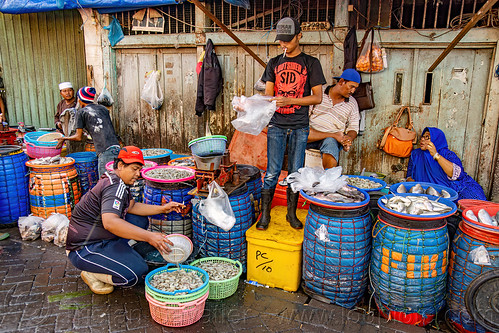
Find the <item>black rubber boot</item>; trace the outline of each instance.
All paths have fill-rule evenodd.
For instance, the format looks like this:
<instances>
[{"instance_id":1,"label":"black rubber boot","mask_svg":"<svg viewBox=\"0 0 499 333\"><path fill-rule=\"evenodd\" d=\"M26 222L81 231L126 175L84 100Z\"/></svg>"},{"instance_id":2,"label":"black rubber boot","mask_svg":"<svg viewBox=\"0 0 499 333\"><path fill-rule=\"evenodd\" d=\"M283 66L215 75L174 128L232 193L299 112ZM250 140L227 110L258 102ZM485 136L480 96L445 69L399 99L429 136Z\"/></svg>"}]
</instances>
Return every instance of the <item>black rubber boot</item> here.
<instances>
[{"instance_id":1,"label":"black rubber boot","mask_svg":"<svg viewBox=\"0 0 499 333\"><path fill-rule=\"evenodd\" d=\"M270 222L271 217L270 216L271 206L273 198L275 192L275 188L271 188L273 189L262 189L262 194L261 205L262 209L261 216L260 220L257 222L256 227L259 230L265 230L267 229Z\"/></svg>"},{"instance_id":2,"label":"black rubber boot","mask_svg":"<svg viewBox=\"0 0 499 333\"><path fill-rule=\"evenodd\" d=\"M298 203L299 193L294 193L290 187L288 187L287 190L287 212L286 219L290 224L292 228L297 229L302 229L303 225L296 215L296 211Z\"/></svg>"}]
</instances>

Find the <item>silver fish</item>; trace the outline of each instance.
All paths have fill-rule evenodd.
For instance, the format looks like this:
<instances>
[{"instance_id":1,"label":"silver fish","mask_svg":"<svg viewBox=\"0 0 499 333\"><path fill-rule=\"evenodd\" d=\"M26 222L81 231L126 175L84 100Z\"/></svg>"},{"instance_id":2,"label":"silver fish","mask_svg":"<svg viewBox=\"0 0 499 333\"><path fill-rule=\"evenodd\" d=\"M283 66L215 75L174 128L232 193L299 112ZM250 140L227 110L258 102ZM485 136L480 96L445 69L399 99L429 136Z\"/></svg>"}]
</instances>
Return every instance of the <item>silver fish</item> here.
<instances>
[{"instance_id":1,"label":"silver fish","mask_svg":"<svg viewBox=\"0 0 499 333\"><path fill-rule=\"evenodd\" d=\"M358 177L350 177L346 179L346 182L350 185L360 188L365 189L371 189L378 188L380 187L380 183L367 179Z\"/></svg>"},{"instance_id":2,"label":"silver fish","mask_svg":"<svg viewBox=\"0 0 499 333\"><path fill-rule=\"evenodd\" d=\"M198 263L197 267L204 270L208 273L210 281L221 281L231 279L239 274L239 267L229 262L219 261L205 261Z\"/></svg>"},{"instance_id":3,"label":"silver fish","mask_svg":"<svg viewBox=\"0 0 499 333\"><path fill-rule=\"evenodd\" d=\"M488 225L493 226L497 226L497 222L494 223L494 221L492 218L485 209L480 209L478 213L478 218L479 222Z\"/></svg>"},{"instance_id":4,"label":"silver fish","mask_svg":"<svg viewBox=\"0 0 499 333\"><path fill-rule=\"evenodd\" d=\"M473 211L469 210L467 210L465 214L465 216L469 219L473 221L478 222L478 218L476 216Z\"/></svg>"},{"instance_id":5,"label":"silver fish","mask_svg":"<svg viewBox=\"0 0 499 333\"><path fill-rule=\"evenodd\" d=\"M307 194L317 199L322 200L341 203L351 203L360 202L365 199L364 195L358 190L356 188L349 186L344 186L335 193L329 192L324 192L306 191Z\"/></svg>"},{"instance_id":6,"label":"silver fish","mask_svg":"<svg viewBox=\"0 0 499 333\"><path fill-rule=\"evenodd\" d=\"M440 194L440 195L442 198L446 198L446 199L451 197L451 196L446 190L442 190Z\"/></svg>"},{"instance_id":7,"label":"silver fish","mask_svg":"<svg viewBox=\"0 0 499 333\"><path fill-rule=\"evenodd\" d=\"M396 191L398 192L396 193L407 193L407 191L406 187L402 184L398 186Z\"/></svg>"},{"instance_id":8,"label":"silver fish","mask_svg":"<svg viewBox=\"0 0 499 333\"><path fill-rule=\"evenodd\" d=\"M496 221L498 221L499 223L499 211L498 211L495 216Z\"/></svg>"},{"instance_id":9,"label":"silver fish","mask_svg":"<svg viewBox=\"0 0 499 333\"><path fill-rule=\"evenodd\" d=\"M438 202L434 200L431 200L426 197L412 196L407 196L403 197L399 196L394 196L385 203L386 207L395 211L412 215L437 215L445 213L451 211L452 208L444 204Z\"/></svg>"},{"instance_id":10,"label":"silver fish","mask_svg":"<svg viewBox=\"0 0 499 333\"><path fill-rule=\"evenodd\" d=\"M186 178L192 175L192 172L185 170L177 168L158 168L147 171L145 174L148 177L156 179L163 179L167 180L178 179Z\"/></svg>"},{"instance_id":11,"label":"silver fish","mask_svg":"<svg viewBox=\"0 0 499 333\"><path fill-rule=\"evenodd\" d=\"M424 193L424 190L420 184L417 184L413 186L409 191L409 193L413 193L422 194Z\"/></svg>"},{"instance_id":12,"label":"silver fish","mask_svg":"<svg viewBox=\"0 0 499 333\"><path fill-rule=\"evenodd\" d=\"M438 197L440 196L440 193L431 186L429 186L426 190L425 192L426 194Z\"/></svg>"}]
</instances>

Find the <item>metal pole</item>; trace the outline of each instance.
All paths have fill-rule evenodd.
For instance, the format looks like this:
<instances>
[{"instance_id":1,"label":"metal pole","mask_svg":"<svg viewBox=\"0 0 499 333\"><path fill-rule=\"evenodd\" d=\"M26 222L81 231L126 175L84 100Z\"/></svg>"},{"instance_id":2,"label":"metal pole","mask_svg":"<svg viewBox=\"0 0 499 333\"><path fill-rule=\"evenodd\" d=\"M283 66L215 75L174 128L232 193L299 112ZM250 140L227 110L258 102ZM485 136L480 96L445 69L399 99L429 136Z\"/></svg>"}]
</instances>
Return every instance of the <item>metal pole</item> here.
<instances>
[{"instance_id":1,"label":"metal pole","mask_svg":"<svg viewBox=\"0 0 499 333\"><path fill-rule=\"evenodd\" d=\"M447 47L437 59L431 66L428 70L428 72L432 72L438 65L459 42L477 22L487 13L498 0L488 0L476 14L472 18L461 31Z\"/></svg>"},{"instance_id":2,"label":"metal pole","mask_svg":"<svg viewBox=\"0 0 499 333\"><path fill-rule=\"evenodd\" d=\"M197 0L188 0L195 4L195 6L202 10L206 15L235 41L245 50L260 64L265 68L266 67L266 63L262 60L245 44L229 29L217 18L202 4Z\"/></svg>"}]
</instances>

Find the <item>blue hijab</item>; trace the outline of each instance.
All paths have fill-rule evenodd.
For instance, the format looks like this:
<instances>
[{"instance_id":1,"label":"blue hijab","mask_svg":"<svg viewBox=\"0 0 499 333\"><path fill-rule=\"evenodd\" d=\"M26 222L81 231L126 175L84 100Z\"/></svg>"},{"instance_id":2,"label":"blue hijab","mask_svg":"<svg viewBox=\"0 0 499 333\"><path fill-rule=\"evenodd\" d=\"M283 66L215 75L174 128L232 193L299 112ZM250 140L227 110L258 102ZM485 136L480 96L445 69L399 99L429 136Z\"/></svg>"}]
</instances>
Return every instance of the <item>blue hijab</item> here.
<instances>
[{"instance_id":1,"label":"blue hijab","mask_svg":"<svg viewBox=\"0 0 499 333\"><path fill-rule=\"evenodd\" d=\"M439 184L450 187L451 183L447 175L437 161L433 159L433 158L428 150L421 150L420 148L415 150L411 153L412 167L413 165L412 175L411 175L414 180L421 182L429 182ZM431 141L440 155L454 163L458 161L454 161L457 157L453 152L449 150L445 135L442 130L434 127L426 127L422 133L429 132L431 137ZM460 161L457 163L461 164Z\"/></svg>"}]
</instances>

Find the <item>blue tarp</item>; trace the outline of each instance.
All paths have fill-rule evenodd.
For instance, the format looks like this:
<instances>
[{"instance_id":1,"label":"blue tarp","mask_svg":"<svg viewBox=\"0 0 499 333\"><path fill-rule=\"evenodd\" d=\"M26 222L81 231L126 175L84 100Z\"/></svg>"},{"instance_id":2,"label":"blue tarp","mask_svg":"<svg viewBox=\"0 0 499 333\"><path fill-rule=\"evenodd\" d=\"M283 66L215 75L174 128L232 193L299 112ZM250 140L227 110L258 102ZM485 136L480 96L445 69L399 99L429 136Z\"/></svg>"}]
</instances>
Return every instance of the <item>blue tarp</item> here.
<instances>
[{"instance_id":1,"label":"blue tarp","mask_svg":"<svg viewBox=\"0 0 499 333\"><path fill-rule=\"evenodd\" d=\"M82 8L107 9L113 9L114 12L130 10L134 9L160 6L178 4L184 1L180 0L179 1L173 0L77 0L20 0L0 0L0 12L10 14L16 14L31 13Z\"/></svg>"}]
</instances>

